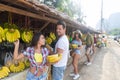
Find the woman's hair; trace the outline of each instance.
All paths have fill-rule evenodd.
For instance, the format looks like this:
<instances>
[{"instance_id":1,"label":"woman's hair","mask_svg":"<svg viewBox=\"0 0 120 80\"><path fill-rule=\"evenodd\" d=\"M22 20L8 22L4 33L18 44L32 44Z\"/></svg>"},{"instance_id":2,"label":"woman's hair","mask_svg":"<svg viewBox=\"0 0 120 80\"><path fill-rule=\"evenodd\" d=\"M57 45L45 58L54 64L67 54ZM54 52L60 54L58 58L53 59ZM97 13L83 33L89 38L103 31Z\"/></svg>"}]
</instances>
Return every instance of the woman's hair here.
<instances>
[{"instance_id":1,"label":"woman's hair","mask_svg":"<svg viewBox=\"0 0 120 80\"><path fill-rule=\"evenodd\" d=\"M36 46L38 42L41 35L44 35L40 32L36 33L35 33L32 39L31 44L32 47Z\"/></svg>"},{"instance_id":2,"label":"woman's hair","mask_svg":"<svg viewBox=\"0 0 120 80\"><path fill-rule=\"evenodd\" d=\"M76 32L74 34L73 40L77 39L76 38L76 35L77 33L80 40L82 37L82 35L80 33Z\"/></svg>"}]
</instances>

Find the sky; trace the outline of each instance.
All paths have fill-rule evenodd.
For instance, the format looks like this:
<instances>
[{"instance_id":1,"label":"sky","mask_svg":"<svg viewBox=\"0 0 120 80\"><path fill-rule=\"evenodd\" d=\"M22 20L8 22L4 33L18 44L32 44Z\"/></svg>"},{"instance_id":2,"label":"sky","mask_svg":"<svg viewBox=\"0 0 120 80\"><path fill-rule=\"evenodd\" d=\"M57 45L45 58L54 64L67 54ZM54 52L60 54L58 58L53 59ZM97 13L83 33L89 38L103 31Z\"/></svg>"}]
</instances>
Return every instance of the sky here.
<instances>
[{"instance_id":1,"label":"sky","mask_svg":"<svg viewBox=\"0 0 120 80\"><path fill-rule=\"evenodd\" d=\"M87 22L87 26L92 26L90 27L96 28L96 25L100 19L101 13L101 0L81 0L81 4L82 10L85 16L86 16L85 21ZM120 12L120 0L103 0L103 18L108 19L111 14L113 13Z\"/></svg>"}]
</instances>

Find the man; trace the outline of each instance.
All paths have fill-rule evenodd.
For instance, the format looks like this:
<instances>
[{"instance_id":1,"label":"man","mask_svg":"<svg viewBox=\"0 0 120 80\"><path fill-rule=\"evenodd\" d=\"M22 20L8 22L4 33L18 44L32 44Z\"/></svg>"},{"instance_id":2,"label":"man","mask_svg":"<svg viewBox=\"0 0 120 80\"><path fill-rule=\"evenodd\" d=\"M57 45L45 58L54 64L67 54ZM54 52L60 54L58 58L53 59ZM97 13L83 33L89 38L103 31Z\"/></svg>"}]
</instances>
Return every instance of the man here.
<instances>
[{"instance_id":1,"label":"man","mask_svg":"<svg viewBox=\"0 0 120 80\"><path fill-rule=\"evenodd\" d=\"M66 26L65 22L60 20L59 22L58 20L57 27L57 31L56 29L57 33L57 36L58 34L59 38L55 46L55 53L62 54L62 58L56 63L53 65L52 72L52 80L63 80L64 74L65 69L67 64L69 51L69 42L67 37L65 33L66 31Z\"/></svg>"},{"instance_id":2,"label":"man","mask_svg":"<svg viewBox=\"0 0 120 80\"><path fill-rule=\"evenodd\" d=\"M93 49L93 53L97 52L96 51L97 39L97 34L94 34L94 42Z\"/></svg>"},{"instance_id":3,"label":"man","mask_svg":"<svg viewBox=\"0 0 120 80\"><path fill-rule=\"evenodd\" d=\"M91 65L90 55L91 49L92 48L94 44L94 41L93 36L88 32L90 31L87 31L86 42L86 53L85 54L87 58L87 62L84 64L89 65Z\"/></svg>"}]
</instances>

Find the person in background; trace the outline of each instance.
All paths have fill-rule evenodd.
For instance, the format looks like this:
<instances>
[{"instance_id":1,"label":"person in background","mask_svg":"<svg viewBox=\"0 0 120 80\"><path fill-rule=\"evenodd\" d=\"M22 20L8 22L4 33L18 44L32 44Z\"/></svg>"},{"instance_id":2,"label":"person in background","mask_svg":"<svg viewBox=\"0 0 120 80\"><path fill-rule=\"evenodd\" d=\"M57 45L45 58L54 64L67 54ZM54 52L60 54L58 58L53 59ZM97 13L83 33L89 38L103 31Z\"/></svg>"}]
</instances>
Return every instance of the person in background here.
<instances>
[{"instance_id":1,"label":"person in background","mask_svg":"<svg viewBox=\"0 0 120 80\"><path fill-rule=\"evenodd\" d=\"M105 47L106 47L107 40L106 40L105 36L102 36L102 46Z\"/></svg>"},{"instance_id":2,"label":"person in background","mask_svg":"<svg viewBox=\"0 0 120 80\"><path fill-rule=\"evenodd\" d=\"M105 45L106 48L107 46L107 36L105 36L105 41L104 39Z\"/></svg>"},{"instance_id":3,"label":"person in background","mask_svg":"<svg viewBox=\"0 0 120 80\"><path fill-rule=\"evenodd\" d=\"M55 46L55 52L53 53L50 49L50 53L54 54L58 53L56 54L62 54L62 58L57 62L54 64L53 63L52 72L52 80L63 80L64 74L64 72L66 68L69 54L69 41L65 33L66 31L66 25L64 21L60 20L57 22L57 31L56 29L57 33L57 36L58 34L59 38Z\"/></svg>"},{"instance_id":4,"label":"person in background","mask_svg":"<svg viewBox=\"0 0 120 80\"><path fill-rule=\"evenodd\" d=\"M97 47L100 48L102 47L102 38L101 34L99 34L97 40Z\"/></svg>"},{"instance_id":5,"label":"person in background","mask_svg":"<svg viewBox=\"0 0 120 80\"><path fill-rule=\"evenodd\" d=\"M96 50L95 48L97 44L97 34L94 34L94 44L92 49L93 51L94 54Z\"/></svg>"},{"instance_id":6,"label":"person in background","mask_svg":"<svg viewBox=\"0 0 120 80\"><path fill-rule=\"evenodd\" d=\"M70 39L70 43L71 43L74 37L74 35L75 31L74 30L71 34Z\"/></svg>"},{"instance_id":7,"label":"person in background","mask_svg":"<svg viewBox=\"0 0 120 80\"><path fill-rule=\"evenodd\" d=\"M73 44L77 45L78 47L73 49L71 53L71 55L73 59L72 64L74 68L74 73L72 73L69 75L74 77L73 78L74 80L79 78L80 76L78 72L78 63L80 58L82 45L82 40L81 39L82 35L81 35L80 31L76 31L74 34L74 37L72 43Z\"/></svg>"},{"instance_id":8,"label":"person in background","mask_svg":"<svg viewBox=\"0 0 120 80\"><path fill-rule=\"evenodd\" d=\"M94 34L94 44L96 47L97 39L97 34Z\"/></svg>"},{"instance_id":9,"label":"person in background","mask_svg":"<svg viewBox=\"0 0 120 80\"><path fill-rule=\"evenodd\" d=\"M87 31L86 42L86 53L85 54L87 58L87 62L84 63L87 65L91 65L90 55L91 49L91 48L94 44L94 41L93 36L88 32L90 31Z\"/></svg>"},{"instance_id":10,"label":"person in background","mask_svg":"<svg viewBox=\"0 0 120 80\"><path fill-rule=\"evenodd\" d=\"M24 57L28 57L28 58L30 62L30 68L27 74L26 80L46 80L47 76L47 67L48 69L47 62L47 56L49 53L48 49L42 46L46 45L45 44L45 38L43 34L41 33L35 33L35 35L34 35L32 40L31 45L30 47L27 47L26 51L23 51L25 52L19 54L18 52L19 46L19 40L18 40L15 42L14 43L15 46L14 51L14 59L17 60L18 60Z\"/></svg>"}]
</instances>

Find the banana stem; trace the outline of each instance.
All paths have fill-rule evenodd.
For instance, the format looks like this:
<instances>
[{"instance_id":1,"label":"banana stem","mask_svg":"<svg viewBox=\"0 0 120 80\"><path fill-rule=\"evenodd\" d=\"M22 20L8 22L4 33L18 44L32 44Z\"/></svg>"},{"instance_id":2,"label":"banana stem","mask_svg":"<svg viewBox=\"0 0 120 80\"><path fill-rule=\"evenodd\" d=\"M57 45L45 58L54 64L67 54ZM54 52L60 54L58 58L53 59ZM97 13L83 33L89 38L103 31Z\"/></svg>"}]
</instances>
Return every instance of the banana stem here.
<instances>
[{"instance_id":1,"label":"banana stem","mask_svg":"<svg viewBox=\"0 0 120 80\"><path fill-rule=\"evenodd\" d=\"M13 13L9 12L8 17L8 23L12 24L12 14Z\"/></svg>"}]
</instances>

